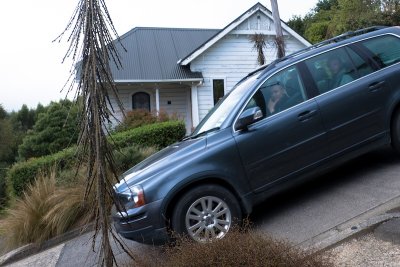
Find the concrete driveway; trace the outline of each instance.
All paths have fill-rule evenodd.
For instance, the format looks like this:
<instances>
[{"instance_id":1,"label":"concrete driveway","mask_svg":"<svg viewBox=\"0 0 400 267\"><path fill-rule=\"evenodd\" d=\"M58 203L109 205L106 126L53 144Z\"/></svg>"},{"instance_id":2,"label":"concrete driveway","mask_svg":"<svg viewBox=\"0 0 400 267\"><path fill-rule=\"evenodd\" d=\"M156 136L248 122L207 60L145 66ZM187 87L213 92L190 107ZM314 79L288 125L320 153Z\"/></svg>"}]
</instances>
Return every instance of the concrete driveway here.
<instances>
[{"instance_id":1,"label":"concrete driveway","mask_svg":"<svg viewBox=\"0 0 400 267\"><path fill-rule=\"evenodd\" d=\"M306 247L311 247L316 244L321 244L326 240L334 238L344 232L350 234L358 229L363 222L396 207L400 207L400 158L389 149L383 149L368 154L350 162L345 165L300 186L270 198L264 203L255 207L254 211L250 217L256 228L266 234L276 237L286 239L293 243ZM91 250L90 232L51 249L45 254L38 254L10 266L43 266L44 257L48 258L50 266L97 266L98 255ZM129 246L137 253L146 253L151 247L128 241ZM125 261L128 257L121 251L117 251L118 259Z\"/></svg>"},{"instance_id":2,"label":"concrete driveway","mask_svg":"<svg viewBox=\"0 0 400 267\"><path fill-rule=\"evenodd\" d=\"M335 234L350 227L355 231L359 223L396 207L400 207L400 158L390 148L376 151L368 154L349 162L344 165L301 186L278 195L257 206L250 218L261 231L279 238L284 238L296 244L301 244L307 247L319 239L324 239L330 234Z\"/></svg>"}]
</instances>

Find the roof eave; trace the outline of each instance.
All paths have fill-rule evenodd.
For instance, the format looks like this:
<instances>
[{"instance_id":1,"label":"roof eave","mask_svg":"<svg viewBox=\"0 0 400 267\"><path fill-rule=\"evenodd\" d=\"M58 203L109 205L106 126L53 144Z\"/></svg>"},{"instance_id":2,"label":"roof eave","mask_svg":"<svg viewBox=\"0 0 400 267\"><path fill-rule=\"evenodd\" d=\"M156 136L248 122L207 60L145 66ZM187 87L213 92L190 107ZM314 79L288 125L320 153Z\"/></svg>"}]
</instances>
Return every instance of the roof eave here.
<instances>
[{"instance_id":1,"label":"roof eave","mask_svg":"<svg viewBox=\"0 0 400 267\"><path fill-rule=\"evenodd\" d=\"M202 82L203 80L203 78L189 78L187 79L165 79L157 80L159 79L151 80L114 80L115 83L120 83L118 84L127 83L165 83L188 82Z\"/></svg>"}]
</instances>

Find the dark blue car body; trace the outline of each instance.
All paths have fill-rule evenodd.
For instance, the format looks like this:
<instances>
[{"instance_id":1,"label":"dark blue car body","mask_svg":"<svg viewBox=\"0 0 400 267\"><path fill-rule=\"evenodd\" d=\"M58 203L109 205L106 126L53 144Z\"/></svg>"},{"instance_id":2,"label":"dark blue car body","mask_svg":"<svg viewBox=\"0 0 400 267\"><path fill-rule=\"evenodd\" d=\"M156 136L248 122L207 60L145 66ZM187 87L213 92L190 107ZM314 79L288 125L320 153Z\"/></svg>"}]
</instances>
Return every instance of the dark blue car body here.
<instances>
[{"instance_id":1,"label":"dark blue car body","mask_svg":"<svg viewBox=\"0 0 400 267\"><path fill-rule=\"evenodd\" d=\"M239 96L228 110L216 127L206 126L213 115L208 115L191 136L160 151L124 173L121 182L115 186L115 194L121 201L119 208L114 207L113 214L116 230L124 237L146 243L158 243L169 239L168 230L176 230L173 221L174 214L179 214L178 203L189 198L188 193L204 185L214 185L229 191L236 200L241 213L248 214L254 205L275 193L355 157L386 144L391 144L399 151L400 65L400 44L400 28L394 27L375 30L363 30L362 34L354 33L351 38L338 37L334 40L302 51L275 62L245 77L221 102L231 101L233 92L241 90ZM272 82L288 84L291 73L296 72L302 99L288 105L285 109L267 116L267 100L263 99L262 104L250 109L250 102ZM329 88L325 85L335 76L327 71L328 55L335 54L351 63L348 71L351 81L334 88ZM138 195L128 193L136 184L144 203L136 205L129 202ZM326 71L325 80L319 80L316 73L320 71ZM393 48L381 48L379 42L389 43ZM375 51L380 49L394 51L384 55ZM182 216L188 218L187 212L183 211Z\"/></svg>"}]
</instances>

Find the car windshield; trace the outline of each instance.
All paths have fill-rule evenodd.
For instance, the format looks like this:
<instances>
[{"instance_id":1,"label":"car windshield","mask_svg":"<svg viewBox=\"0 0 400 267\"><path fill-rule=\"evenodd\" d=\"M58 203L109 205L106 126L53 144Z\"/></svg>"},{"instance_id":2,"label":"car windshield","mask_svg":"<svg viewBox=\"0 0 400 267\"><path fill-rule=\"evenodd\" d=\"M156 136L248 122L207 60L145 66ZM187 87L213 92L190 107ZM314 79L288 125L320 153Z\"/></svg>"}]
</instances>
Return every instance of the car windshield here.
<instances>
[{"instance_id":1,"label":"car windshield","mask_svg":"<svg viewBox=\"0 0 400 267\"><path fill-rule=\"evenodd\" d=\"M257 74L251 76L245 80L237 84L230 92L215 105L201 122L196 128L192 135L192 137L215 130L219 129L219 128L225 120L232 110L239 102L247 92L249 87L257 79L258 75Z\"/></svg>"}]
</instances>

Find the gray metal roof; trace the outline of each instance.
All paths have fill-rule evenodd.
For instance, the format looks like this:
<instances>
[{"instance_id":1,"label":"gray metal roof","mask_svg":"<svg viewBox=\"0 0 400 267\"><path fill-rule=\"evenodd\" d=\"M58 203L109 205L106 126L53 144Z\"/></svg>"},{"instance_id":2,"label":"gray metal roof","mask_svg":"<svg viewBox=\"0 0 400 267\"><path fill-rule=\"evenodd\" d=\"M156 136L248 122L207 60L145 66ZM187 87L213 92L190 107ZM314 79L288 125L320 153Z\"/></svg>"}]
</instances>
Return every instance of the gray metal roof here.
<instances>
[{"instance_id":1,"label":"gray metal roof","mask_svg":"<svg viewBox=\"0 0 400 267\"><path fill-rule=\"evenodd\" d=\"M120 39L127 51L126 53L117 41L116 46L120 53L123 68L118 69L113 62L111 66L115 82L153 81L176 80L190 80L202 78L201 72L191 72L190 67L177 64L178 60L184 58L217 33L220 30L210 29L195 29L173 28L135 28L123 35Z\"/></svg>"}]
</instances>

